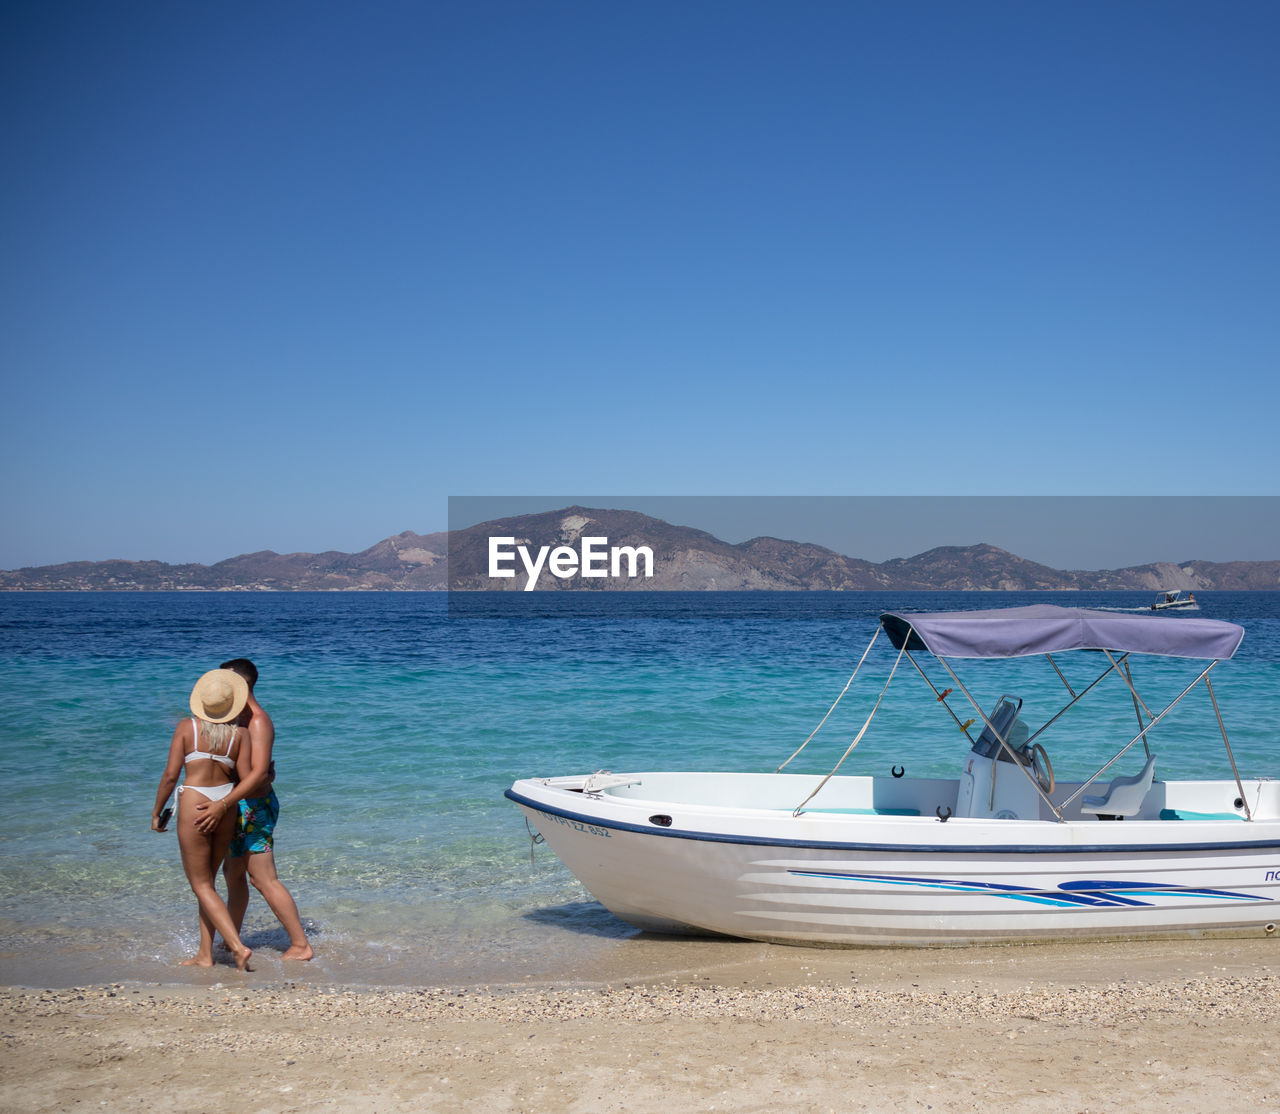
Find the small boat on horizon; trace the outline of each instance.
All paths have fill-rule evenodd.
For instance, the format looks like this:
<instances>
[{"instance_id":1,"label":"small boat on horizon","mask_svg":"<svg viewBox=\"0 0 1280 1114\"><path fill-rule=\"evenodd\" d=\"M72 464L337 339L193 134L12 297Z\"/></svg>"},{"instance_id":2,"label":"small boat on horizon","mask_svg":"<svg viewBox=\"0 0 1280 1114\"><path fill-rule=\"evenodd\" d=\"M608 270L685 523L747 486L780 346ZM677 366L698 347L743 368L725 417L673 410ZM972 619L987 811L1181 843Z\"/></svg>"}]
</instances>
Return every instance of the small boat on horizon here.
<instances>
[{"instance_id":1,"label":"small boat on horizon","mask_svg":"<svg viewBox=\"0 0 1280 1114\"><path fill-rule=\"evenodd\" d=\"M1280 781L1239 774L1209 674L1235 653L1245 632L1237 624L1194 617L1172 622L1150 615L1039 605L968 612L884 612L871 643L883 632L898 654L862 730L826 777L777 772L603 772L516 780L505 794L593 896L619 918L641 929L668 934L709 934L799 945L930 946L1079 938L1217 934L1275 936L1280 918ZM945 731L961 730L970 743L953 778L904 776L916 738L901 730L888 776L840 776L838 767L867 732L897 671L906 662L925 681ZM1158 780L1152 734L1194 689L1207 693L1213 716L1199 720L1225 747L1228 775L1220 780ZM1080 745L1061 717L1083 699L1108 694L1136 726L1117 734L1112 756L1084 781L1056 781L1048 749ZM953 661L1041 657L1065 687L1062 708L1033 718L1017 696L972 696ZM1185 660L1186 668L1151 670L1166 696L1148 706L1134 682L1134 667L1146 655ZM1090 744L1114 720L1084 719ZM926 654L946 673L940 685L928 676ZM987 686L992 669L964 666ZM869 644L844 691L852 685L872 649ZM1075 655L1065 670L1056 657Z\"/></svg>"},{"instance_id":2,"label":"small boat on horizon","mask_svg":"<svg viewBox=\"0 0 1280 1114\"><path fill-rule=\"evenodd\" d=\"M1151 610L1156 611L1174 609L1198 609L1199 605L1196 601L1193 593L1179 589L1160 592L1151 606Z\"/></svg>"}]
</instances>

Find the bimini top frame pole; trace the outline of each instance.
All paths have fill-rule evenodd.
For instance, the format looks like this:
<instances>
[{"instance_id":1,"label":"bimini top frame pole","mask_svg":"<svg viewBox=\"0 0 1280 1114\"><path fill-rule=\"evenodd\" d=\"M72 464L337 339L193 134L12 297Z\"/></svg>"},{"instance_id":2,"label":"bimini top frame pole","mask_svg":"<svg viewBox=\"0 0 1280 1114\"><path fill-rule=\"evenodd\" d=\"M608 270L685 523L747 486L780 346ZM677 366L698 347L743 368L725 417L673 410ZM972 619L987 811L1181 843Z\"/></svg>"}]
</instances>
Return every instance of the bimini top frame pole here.
<instances>
[{"instance_id":1,"label":"bimini top frame pole","mask_svg":"<svg viewBox=\"0 0 1280 1114\"><path fill-rule=\"evenodd\" d=\"M1072 795L1061 803L1064 808L1081 796L1091 785L1130 749L1140 741L1145 741L1145 736L1203 679L1208 685L1208 674L1218 662L1213 661L1201 671L1199 675L1184 688L1177 696L1106 763L1087 780ZM1223 728L1224 742L1227 737ZM1241 784L1237 775L1237 785ZM1230 749L1228 744L1228 754L1230 758ZM1214 703L1216 712L1216 699ZM1232 763L1234 770L1234 759Z\"/></svg>"},{"instance_id":2,"label":"bimini top frame pole","mask_svg":"<svg viewBox=\"0 0 1280 1114\"><path fill-rule=\"evenodd\" d=\"M1114 661L1087 686L1078 693L1073 690L1050 655L1045 655L1067 688L1072 694L1072 699L1028 737L1027 744L1032 743L1067 711L1076 704L1114 670L1119 664L1123 664L1129 655L1125 654L1120 658L1118 662Z\"/></svg>"},{"instance_id":3,"label":"bimini top frame pole","mask_svg":"<svg viewBox=\"0 0 1280 1114\"><path fill-rule=\"evenodd\" d=\"M866 732L905 655L973 743L967 729L945 699L948 691L940 693L909 650L921 648L933 654L1009 758L1023 774L1058 821L1066 819L1062 812L1140 740L1150 754L1146 736L1202 679L1206 683L1247 818L1252 818L1208 673L1222 660L1233 656L1243 637L1244 629L1233 623L1203 619L1170 622L1156 618L1042 605L986 611L881 615L881 625L899 654L865 723L833 769L792 813L797 816L835 773ZM1026 740L1032 742L1112 671L1119 675L1133 697L1140 728L1136 735L1072 794L1056 805L1035 775L991 721L945 658L953 657L986 659L1045 655L1072 698ZM1160 713L1153 715L1137 692L1128 669L1127 657L1134 652L1152 655L1211 659L1206 667ZM1110 666L1077 694L1051 656L1069 648L1102 651ZM778 769L787 765L821 729L853 682L876 640L874 634L861 660L828 713L801 746ZM1144 727L1142 711L1153 718Z\"/></svg>"},{"instance_id":4,"label":"bimini top frame pole","mask_svg":"<svg viewBox=\"0 0 1280 1114\"><path fill-rule=\"evenodd\" d=\"M939 661L1005 751L1015 761L1059 820L1063 819L1062 812L1139 741L1150 751L1146 735L1203 679L1209 691L1235 779L1243 801L1243 788L1208 675L1217 662L1233 657L1244 636L1243 628L1233 623L1201 618L1170 621L1153 614L1140 615L1043 605L959 612L907 613L882 613L880 622L896 649L928 650ZM1073 698L1027 740L1031 742L1110 672L1117 672L1131 693L1138 718L1138 733L1068 798L1055 807L1034 776L1020 761L957 676L946 658L998 658L1046 656ZM1136 692L1126 661L1131 653L1171 657L1208 659L1209 665L1156 716ZM1105 653L1110 666L1091 684L1077 695L1051 656L1064 650L1091 650ZM1143 726L1142 711L1152 718ZM908 652L918 671L924 673Z\"/></svg>"},{"instance_id":5,"label":"bimini top frame pole","mask_svg":"<svg viewBox=\"0 0 1280 1114\"><path fill-rule=\"evenodd\" d=\"M1240 796L1241 801L1247 820L1252 820L1252 816L1234 758L1233 754L1210 679L1206 670L1205 682L1220 730Z\"/></svg>"}]
</instances>

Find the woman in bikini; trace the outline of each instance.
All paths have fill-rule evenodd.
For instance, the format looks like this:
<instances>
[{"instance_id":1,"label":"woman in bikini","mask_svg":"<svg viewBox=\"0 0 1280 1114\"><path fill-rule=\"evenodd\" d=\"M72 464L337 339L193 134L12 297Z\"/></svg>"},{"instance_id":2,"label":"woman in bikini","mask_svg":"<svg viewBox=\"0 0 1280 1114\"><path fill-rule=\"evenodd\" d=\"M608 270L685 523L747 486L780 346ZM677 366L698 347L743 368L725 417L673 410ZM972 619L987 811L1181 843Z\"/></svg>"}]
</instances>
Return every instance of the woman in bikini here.
<instances>
[{"instance_id":1,"label":"woman in bikini","mask_svg":"<svg viewBox=\"0 0 1280 1114\"><path fill-rule=\"evenodd\" d=\"M235 831L237 810L229 809L213 833L205 835L195 826L196 803L203 799L218 800L233 791L236 781L250 774L248 731L236 723L246 704L248 692L246 681L233 671L220 669L204 674L197 682L189 699L194 718L181 720L173 733L168 759L158 787L152 818L152 830L163 831L168 820L160 815L185 769L183 784L177 787L177 833L183 868L198 903L200 919L209 932L219 932L230 949L240 970L247 970L251 950L242 943L225 904L215 887L215 880ZM212 966L212 953L187 960L188 965Z\"/></svg>"}]
</instances>

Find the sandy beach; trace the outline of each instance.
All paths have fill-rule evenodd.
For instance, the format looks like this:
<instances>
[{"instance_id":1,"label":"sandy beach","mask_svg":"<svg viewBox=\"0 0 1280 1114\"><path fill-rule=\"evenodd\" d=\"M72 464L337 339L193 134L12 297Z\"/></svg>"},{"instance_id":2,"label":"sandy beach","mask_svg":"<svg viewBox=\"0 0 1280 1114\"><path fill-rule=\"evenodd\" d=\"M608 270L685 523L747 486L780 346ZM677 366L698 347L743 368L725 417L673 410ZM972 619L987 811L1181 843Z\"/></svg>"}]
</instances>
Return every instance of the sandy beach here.
<instances>
[{"instance_id":1,"label":"sandy beach","mask_svg":"<svg viewBox=\"0 0 1280 1114\"><path fill-rule=\"evenodd\" d=\"M0 993L4 1049L0 1108L10 1111L221 1109L404 1111L731 1111L956 1110L1105 1111L1124 1101L1197 1112L1243 1102L1256 1111L1280 1110L1280 1083L1272 1025L1280 1014L1275 940L1197 940L912 951L820 951L728 942L651 941L640 962L618 961L611 980L522 986L355 989L296 977L268 957L248 976L223 967L180 981L50 989L10 987Z\"/></svg>"}]
</instances>

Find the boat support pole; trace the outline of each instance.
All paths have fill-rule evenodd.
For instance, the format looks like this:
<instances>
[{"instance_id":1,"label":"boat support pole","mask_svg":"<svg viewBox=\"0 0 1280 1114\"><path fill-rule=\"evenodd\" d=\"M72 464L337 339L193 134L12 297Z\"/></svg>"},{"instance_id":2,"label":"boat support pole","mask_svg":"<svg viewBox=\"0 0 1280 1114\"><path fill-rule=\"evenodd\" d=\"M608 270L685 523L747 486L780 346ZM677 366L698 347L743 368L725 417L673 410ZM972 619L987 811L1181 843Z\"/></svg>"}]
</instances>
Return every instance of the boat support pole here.
<instances>
[{"instance_id":1,"label":"boat support pole","mask_svg":"<svg viewBox=\"0 0 1280 1114\"><path fill-rule=\"evenodd\" d=\"M1222 736L1232 770L1240 795L1240 799L1244 808L1246 820L1252 821L1252 816L1234 758L1210 679L1206 674L1205 681Z\"/></svg>"},{"instance_id":2,"label":"boat support pole","mask_svg":"<svg viewBox=\"0 0 1280 1114\"><path fill-rule=\"evenodd\" d=\"M1144 724L1142 713L1144 709L1150 715L1150 711L1140 699L1133 684L1129 664L1125 660L1124 667L1124 678L1131 691L1138 728L1142 728ZM1144 748L1149 759L1151 755L1149 741L1144 738Z\"/></svg>"},{"instance_id":3,"label":"boat support pole","mask_svg":"<svg viewBox=\"0 0 1280 1114\"><path fill-rule=\"evenodd\" d=\"M1032 743L1067 711L1076 704L1110 673L1115 668L1113 664L1105 670L1077 695L1063 677L1063 683L1073 694L1073 698L1034 732L1030 734L1026 742L1028 746ZM1127 658L1127 654L1120 658L1121 663ZM1053 668L1057 669L1056 663Z\"/></svg>"},{"instance_id":4,"label":"boat support pole","mask_svg":"<svg viewBox=\"0 0 1280 1114\"><path fill-rule=\"evenodd\" d=\"M1065 821L1063 815L1041 786L1032 771L1020 761L1016 753L1005 738L996 730L979 705L944 658L935 654L936 659L941 663L958 687L999 742L1002 748L1009 756L1014 765L1026 776L1038 795L1054 814L1058 821Z\"/></svg>"},{"instance_id":5,"label":"boat support pole","mask_svg":"<svg viewBox=\"0 0 1280 1114\"><path fill-rule=\"evenodd\" d=\"M1104 773L1139 741L1145 741L1145 736L1158 723L1203 679L1207 683L1209 671L1217 664L1216 658L1191 682L1157 715L1114 756L1079 787L1072 795L1061 803L1064 808L1079 797Z\"/></svg>"},{"instance_id":6,"label":"boat support pole","mask_svg":"<svg viewBox=\"0 0 1280 1114\"><path fill-rule=\"evenodd\" d=\"M1045 656L1072 697L1076 697L1076 693L1058 666L1051 654L1046 653Z\"/></svg>"},{"instance_id":7,"label":"boat support pole","mask_svg":"<svg viewBox=\"0 0 1280 1114\"><path fill-rule=\"evenodd\" d=\"M947 701L945 692L940 692L912 655L907 651L906 657L916 669L937 698L938 702L944 706L960 729L967 737L971 746L976 742L968 731L967 725L961 721Z\"/></svg>"},{"instance_id":8,"label":"boat support pole","mask_svg":"<svg viewBox=\"0 0 1280 1114\"><path fill-rule=\"evenodd\" d=\"M1110 651L1104 649L1102 651L1117 669L1118 673L1127 686L1132 696L1139 728L1143 728L1142 712L1145 711L1148 717L1152 717L1153 713L1137 692L1132 680L1127 661L1121 674L1118 665L1112 657ZM1142 737L1144 748L1148 757L1150 757L1150 747L1149 742L1144 735Z\"/></svg>"}]
</instances>

